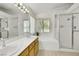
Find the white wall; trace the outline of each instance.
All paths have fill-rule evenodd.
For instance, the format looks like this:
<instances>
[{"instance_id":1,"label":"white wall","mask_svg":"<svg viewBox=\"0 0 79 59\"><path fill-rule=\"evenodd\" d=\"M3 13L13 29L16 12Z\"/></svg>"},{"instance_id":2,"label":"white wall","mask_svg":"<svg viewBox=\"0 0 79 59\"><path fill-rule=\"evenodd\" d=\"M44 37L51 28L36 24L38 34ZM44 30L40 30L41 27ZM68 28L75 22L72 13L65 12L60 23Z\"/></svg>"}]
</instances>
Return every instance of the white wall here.
<instances>
[{"instance_id":1,"label":"white wall","mask_svg":"<svg viewBox=\"0 0 79 59\"><path fill-rule=\"evenodd\" d=\"M55 50L59 49L59 45L58 41L55 37L55 28L54 30L55 24L55 19L54 15L56 15L52 13L52 16L50 16L50 21L49 19L50 23L50 32L46 33L40 33L39 42L40 40L40 49L47 50ZM37 23L38 24L38 18L37 20L36 22L37 22L36 26L37 28L36 27L37 31L36 29L37 32L39 28L38 27ZM45 16L44 15L44 17L45 17Z\"/></svg>"},{"instance_id":2,"label":"white wall","mask_svg":"<svg viewBox=\"0 0 79 59\"><path fill-rule=\"evenodd\" d=\"M70 13L79 13L79 7L77 7L77 8L71 11Z\"/></svg>"}]
</instances>

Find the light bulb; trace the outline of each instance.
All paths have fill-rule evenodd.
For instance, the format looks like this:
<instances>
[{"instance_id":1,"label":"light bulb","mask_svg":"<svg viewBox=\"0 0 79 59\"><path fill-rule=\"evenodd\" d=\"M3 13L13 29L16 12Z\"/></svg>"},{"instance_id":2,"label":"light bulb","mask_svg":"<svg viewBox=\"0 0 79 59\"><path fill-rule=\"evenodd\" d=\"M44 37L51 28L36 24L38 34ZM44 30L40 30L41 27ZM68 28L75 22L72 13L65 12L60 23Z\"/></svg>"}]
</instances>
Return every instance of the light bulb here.
<instances>
[{"instance_id":1,"label":"light bulb","mask_svg":"<svg viewBox=\"0 0 79 59\"><path fill-rule=\"evenodd\" d=\"M29 10L27 9L24 10L29 13Z\"/></svg>"},{"instance_id":2,"label":"light bulb","mask_svg":"<svg viewBox=\"0 0 79 59\"><path fill-rule=\"evenodd\" d=\"M23 9L25 9L25 6L23 6Z\"/></svg>"},{"instance_id":3,"label":"light bulb","mask_svg":"<svg viewBox=\"0 0 79 59\"><path fill-rule=\"evenodd\" d=\"M24 5L21 3L20 3L19 2L20 6Z\"/></svg>"}]
</instances>

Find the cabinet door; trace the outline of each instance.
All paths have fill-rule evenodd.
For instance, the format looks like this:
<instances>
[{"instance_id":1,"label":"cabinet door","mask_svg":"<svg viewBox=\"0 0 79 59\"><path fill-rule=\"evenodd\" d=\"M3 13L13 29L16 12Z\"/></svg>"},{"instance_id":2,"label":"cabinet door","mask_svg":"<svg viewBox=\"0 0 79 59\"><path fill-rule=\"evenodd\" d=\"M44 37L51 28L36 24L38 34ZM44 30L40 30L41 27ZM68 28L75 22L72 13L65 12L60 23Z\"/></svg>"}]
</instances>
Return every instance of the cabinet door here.
<instances>
[{"instance_id":1,"label":"cabinet door","mask_svg":"<svg viewBox=\"0 0 79 59\"><path fill-rule=\"evenodd\" d=\"M35 45L35 55L39 54L38 53L39 48L38 44L39 46L38 41Z\"/></svg>"},{"instance_id":2,"label":"cabinet door","mask_svg":"<svg viewBox=\"0 0 79 59\"><path fill-rule=\"evenodd\" d=\"M29 56L34 56L35 52L34 54L34 48L35 50L34 46L29 52Z\"/></svg>"},{"instance_id":3,"label":"cabinet door","mask_svg":"<svg viewBox=\"0 0 79 59\"><path fill-rule=\"evenodd\" d=\"M60 41L60 47L63 48L72 48L72 15L70 15L72 14L68 15L64 14L66 15L60 15L59 22L60 22L59 25L59 41L60 39L59 43Z\"/></svg>"}]
</instances>

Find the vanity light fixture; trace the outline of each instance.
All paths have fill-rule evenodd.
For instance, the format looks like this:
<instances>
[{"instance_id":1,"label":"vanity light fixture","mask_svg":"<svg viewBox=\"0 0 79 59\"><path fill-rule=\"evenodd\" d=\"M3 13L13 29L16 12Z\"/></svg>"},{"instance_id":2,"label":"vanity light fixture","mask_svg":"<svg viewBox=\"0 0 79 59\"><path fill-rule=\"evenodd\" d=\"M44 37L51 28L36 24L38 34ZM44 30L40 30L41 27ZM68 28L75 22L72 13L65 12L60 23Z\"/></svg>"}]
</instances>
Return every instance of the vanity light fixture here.
<instances>
[{"instance_id":1,"label":"vanity light fixture","mask_svg":"<svg viewBox=\"0 0 79 59\"><path fill-rule=\"evenodd\" d=\"M28 11L25 10L26 8L27 7L23 6L23 12L26 13Z\"/></svg>"},{"instance_id":2,"label":"vanity light fixture","mask_svg":"<svg viewBox=\"0 0 79 59\"><path fill-rule=\"evenodd\" d=\"M15 3L15 6L19 7L17 8L19 9L24 13L29 13L29 10L21 3Z\"/></svg>"}]
</instances>

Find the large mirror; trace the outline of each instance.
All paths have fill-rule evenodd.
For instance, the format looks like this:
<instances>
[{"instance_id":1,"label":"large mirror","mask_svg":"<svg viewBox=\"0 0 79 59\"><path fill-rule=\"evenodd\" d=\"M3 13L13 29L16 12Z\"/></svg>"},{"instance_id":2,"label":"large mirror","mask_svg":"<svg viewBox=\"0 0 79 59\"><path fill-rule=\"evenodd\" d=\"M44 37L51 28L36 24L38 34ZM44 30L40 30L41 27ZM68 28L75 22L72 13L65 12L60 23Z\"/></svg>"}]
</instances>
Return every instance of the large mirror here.
<instances>
[{"instance_id":1,"label":"large mirror","mask_svg":"<svg viewBox=\"0 0 79 59\"><path fill-rule=\"evenodd\" d=\"M0 38L5 38L3 39L8 38L8 30L7 32L8 24L8 19L6 18L0 18Z\"/></svg>"},{"instance_id":2,"label":"large mirror","mask_svg":"<svg viewBox=\"0 0 79 59\"><path fill-rule=\"evenodd\" d=\"M10 18L0 18L0 38L6 39L7 38L12 38L18 36L18 18L16 17L12 17Z\"/></svg>"}]
</instances>

